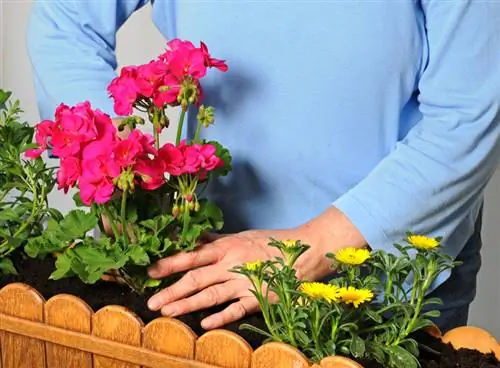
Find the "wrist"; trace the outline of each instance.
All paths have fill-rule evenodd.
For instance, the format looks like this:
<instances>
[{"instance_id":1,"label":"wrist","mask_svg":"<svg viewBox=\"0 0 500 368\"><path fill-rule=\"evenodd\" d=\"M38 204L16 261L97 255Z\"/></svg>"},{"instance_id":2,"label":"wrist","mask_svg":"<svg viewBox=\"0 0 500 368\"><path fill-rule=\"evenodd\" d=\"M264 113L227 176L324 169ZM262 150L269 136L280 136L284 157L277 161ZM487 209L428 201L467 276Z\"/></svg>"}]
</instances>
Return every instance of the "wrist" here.
<instances>
[{"instance_id":1,"label":"wrist","mask_svg":"<svg viewBox=\"0 0 500 368\"><path fill-rule=\"evenodd\" d=\"M308 244L312 247L301 256L297 262L297 272L299 277L314 280L319 280L332 273L331 260L326 257L326 253L334 253L343 248L349 247L362 248L367 245L364 237L344 213L337 208L332 206L325 210L322 214L302 225L298 229L299 237L304 243Z\"/></svg>"}]
</instances>

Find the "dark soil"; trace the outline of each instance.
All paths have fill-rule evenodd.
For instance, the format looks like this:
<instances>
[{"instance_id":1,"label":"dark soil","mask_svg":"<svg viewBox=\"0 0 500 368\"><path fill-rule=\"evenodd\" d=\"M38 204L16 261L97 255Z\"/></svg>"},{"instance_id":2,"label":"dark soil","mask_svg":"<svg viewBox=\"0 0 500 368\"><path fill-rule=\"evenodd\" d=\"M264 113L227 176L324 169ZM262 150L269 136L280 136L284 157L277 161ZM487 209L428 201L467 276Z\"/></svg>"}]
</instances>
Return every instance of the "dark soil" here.
<instances>
[{"instance_id":1,"label":"dark soil","mask_svg":"<svg viewBox=\"0 0 500 368\"><path fill-rule=\"evenodd\" d=\"M420 361L423 368L496 368L500 367L500 362L495 358L494 354L483 354L476 350L464 349L455 350L450 344L445 344L427 334L420 334L415 337L420 344Z\"/></svg>"},{"instance_id":2,"label":"dark soil","mask_svg":"<svg viewBox=\"0 0 500 368\"><path fill-rule=\"evenodd\" d=\"M46 300L59 293L71 294L80 297L95 311L107 305L122 305L133 311L146 323L160 316L160 314L149 310L146 306L146 302L150 295L140 295L129 290L128 287L108 282L100 282L95 285L87 285L75 278L71 278L55 281L47 279L53 269L53 261L48 259L44 261L29 259L14 259L17 269L21 271L18 276L5 276L0 278L0 287L13 282L22 282L31 286L40 292ZM422 368L500 368L500 363L493 354L482 354L474 350L463 349L455 350L451 346L443 343L427 334L420 334L415 336L421 347L421 353L420 360ZM259 313L245 318L241 321L227 325L225 329L238 333L255 349L263 343L264 339L261 335L239 328L241 324L247 323L266 330L263 318ZM201 319L213 313L221 310L228 305L219 307L179 317L177 318L185 323L199 336L205 332L200 325ZM376 365L365 364L365 368L381 368Z\"/></svg>"}]
</instances>

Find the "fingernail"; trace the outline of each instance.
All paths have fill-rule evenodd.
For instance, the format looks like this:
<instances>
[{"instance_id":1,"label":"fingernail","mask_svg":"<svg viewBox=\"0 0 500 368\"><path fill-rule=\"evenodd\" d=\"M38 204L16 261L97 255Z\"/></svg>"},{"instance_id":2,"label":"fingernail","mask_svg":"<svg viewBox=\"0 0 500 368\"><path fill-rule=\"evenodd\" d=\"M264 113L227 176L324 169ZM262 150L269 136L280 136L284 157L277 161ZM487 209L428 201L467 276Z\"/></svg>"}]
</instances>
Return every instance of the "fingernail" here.
<instances>
[{"instance_id":1,"label":"fingernail","mask_svg":"<svg viewBox=\"0 0 500 368\"><path fill-rule=\"evenodd\" d=\"M201 321L201 327L206 330L212 329L213 327L213 322L212 322L209 320L205 319Z\"/></svg>"},{"instance_id":2,"label":"fingernail","mask_svg":"<svg viewBox=\"0 0 500 368\"><path fill-rule=\"evenodd\" d=\"M148 275L153 278L159 277L160 275L160 270L157 266L153 266L148 269Z\"/></svg>"},{"instance_id":3,"label":"fingernail","mask_svg":"<svg viewBox=\"0 0 500 368\"><path fill-rule=\"evenodd\" d=\"M163 306L162 311L161 311L164 316L175 317L177 314L177 309L174 307L168 305L164 307Z\"/></svg>"},{"instance_id":4,"label":"fingernail","mask_svg":"<svg viewBox=\"0 0 500 368\"><path fill-rule=\"evenodd\" d=\"M161 302L159 298L153 297L149 299L148 304L148 308L153 311L159 310L161 306Z\"/></svg>"}]
</instances>

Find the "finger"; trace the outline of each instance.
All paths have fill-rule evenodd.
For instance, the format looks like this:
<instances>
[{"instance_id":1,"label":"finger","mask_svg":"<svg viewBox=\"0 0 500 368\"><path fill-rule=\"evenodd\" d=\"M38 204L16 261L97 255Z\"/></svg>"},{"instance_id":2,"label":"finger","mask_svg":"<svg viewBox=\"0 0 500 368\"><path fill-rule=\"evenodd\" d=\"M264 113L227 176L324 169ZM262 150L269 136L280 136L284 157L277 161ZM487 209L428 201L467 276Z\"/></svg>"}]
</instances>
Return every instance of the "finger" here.
<instances>
[{"instance_id":1,"label":"finger","mask_svg":"<svg viewBox=\"0 0 500 368\"><path fill-rule=\"evenodd\" d=\"M196 250L191 252L182 252L169 257L164 258L158 261L152 266L149 268L148 273L151 278L161 278L166 277L175 273L184 271L203 266L216 262L219 256L219 252L216 247L202 246Z\"/></svg>"},{"instance_id":2,"label":"finger","mask_svg":"<svg viewBox=\"0 0 500 368\"><path fill-rule=\"evenodd\" d=\"M226 302L234 298L238 292L242 282L230 281L229 282L217 284L207 288L192 296L166 305L160 310L164 316L175 317L196 311L213 307Z\"/></svg>"},{"instance_id":3,"label":"finger","mask_svg":"<svg viewBox=\"0 0 500 368\"><path fill-rule=\"evenodd\" d=\"M148 302L148 307L152 310L158 310L164 306L178 300L189 296L212 285L224 282L230 277L230 275L225 268L218 265L213 265L200 268L190 271L183 276L180 280L151 297Z\"/></svg>"},{"instance_id":4,"label":"finger","mask_svg":"<svg viewBox=\"0 0 500 368\"><path fill-rule=\"evenodd\" d=\"M210 232L204 232L200 238L201 242L205 243L209 243L214 242L219 239L229 236L231 234L221 234Z\"/></svg>"},{"instance_id":5,"label":"finger","mask_svg":"<svg viewBox=\"0 0 500 368\"><path fill-rule=\"evenodd\" d=\"M222 327L230 323L241 319L246 315L257 312L259 308L258 301L252 296L250 297L245 297L241 298L238 302L233 303L221 312L212 315L202 320L201 323L202 328L208 330Z\"/></svg>"}]
</instances>

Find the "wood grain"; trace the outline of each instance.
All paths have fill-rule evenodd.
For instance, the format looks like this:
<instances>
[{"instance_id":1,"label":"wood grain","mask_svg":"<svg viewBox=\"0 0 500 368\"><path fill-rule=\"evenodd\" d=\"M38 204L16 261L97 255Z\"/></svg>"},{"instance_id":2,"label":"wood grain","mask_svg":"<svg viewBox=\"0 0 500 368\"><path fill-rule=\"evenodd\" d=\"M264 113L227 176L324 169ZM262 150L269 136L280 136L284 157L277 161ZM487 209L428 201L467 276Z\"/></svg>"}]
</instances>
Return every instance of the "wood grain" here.
<instances>
[{"instance_id":1,"label":"wood grain","mask_svg":"<svg viewBox=\"0 0 500 368\"><path fill-rule=\"evenodd\" d=\"M77 297L71 295L61 294L52 298L46 302L44 311L45 321L49 326L53 326L90 335L91 331L91 320L93 312L89 306ZM46 343L46 353L47 365L49 368L63 366L66 368L93 368L92 359L92 354L80 350L69 348L59 345L50 343Z\"/></svg>"},{"instance_id":2,"label":"wood grain","mask_svg":"<svg viewBox=\"0 0 500 368\"><path fill-rule=\"evenodd\" d=\"M45 347L43 342L26 336L3 331L0 331L0 348L2 355L1 359L3 368L46 368L45 355ZM3 287L0 291L0 312L6 315L18 317L27 320L41 322L43 321L43 310L44 300L36 290L26 285L18 283L14 283Z\"/></svg>"},{"instance_id":3,"label":"wood grain","mask_svg":"<svg viewBox=\"0 0 500 368\"><path fill-rule=\"evenodd\" d=\"M94 313L92 320L92 335L99 337L133 346L141 346L141 335L143 324L141 320L126 308L119 306L107 306ZM142 368L138 365L127 363L123 360L112 359L94 354L94 368Z\"/></svg>"},{"instance_id":4,"label":"wood grain","mask_svg":"<svg viewBox=\"0 0 500 368\"><path fill-rule=\"evenodd\" d=\"M306 357L298 350L286 344L277 342L271 342L260 347L252 354L252 368L309 368L310 366Z\"/></svg>"},{"instance_id":5,"label":"wood grain","mask_svg":"<svg viewBox=\"0 0 500 368\"><path fill-rule=\"evenodd\" d=\"M196 350L195 354L196 360L205 363L214 365L225 368L250 368L252 353L253 352L250 346L245 340L235 333L225 330L212 330L199 337L196 343Z\"/></svg>"},{"instance_id":6,"label":"wood grain","mask_svg":"<svg viewBox=\"0 0 500 368\"><path fill-rule=\"evenodd\" d=\"M50 326L40 323L9 316L0 313L0 330L32 337L37 339L96 354L106 357L113 358L129 362L137 365L149 368L214 368L214 366L190 360L167 355L148 350L141 347L132 346L84 334Z\"/></svg>"},{"instance_id":7,"label":"wood grain","mask_svg":"<svg viewBox=\"0 0 500 368\"><path fill-rule=\"evenodd\" d=\"M187 359L194 359L196 335L188 326L176 319L163 317L164 318L158 318L149 323L143 330L143 337L142 346L147 349Z\"/></svg>"}]
</instances>

